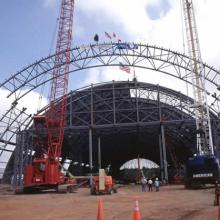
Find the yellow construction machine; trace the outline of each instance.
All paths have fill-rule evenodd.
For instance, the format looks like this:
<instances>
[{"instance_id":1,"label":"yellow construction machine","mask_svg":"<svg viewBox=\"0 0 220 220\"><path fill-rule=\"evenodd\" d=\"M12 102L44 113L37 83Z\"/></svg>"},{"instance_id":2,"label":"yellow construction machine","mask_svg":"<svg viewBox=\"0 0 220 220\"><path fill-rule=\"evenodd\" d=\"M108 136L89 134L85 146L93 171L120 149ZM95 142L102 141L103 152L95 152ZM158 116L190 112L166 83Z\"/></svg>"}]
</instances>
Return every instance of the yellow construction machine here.
<instances>
[{"instance_id":1,"label":"yellow construction machine","mask_svg":"<svg viewBox=\"0 0 220 220\"><path fill-rule=\"evenodd\" d=\"M95 176L92 177L91 186L91 195L108 194L117 193L117 191L113 182L112 177L113 176L107 176L104 169L99 169L99 175Z\"/></svg>"}]
</instances>

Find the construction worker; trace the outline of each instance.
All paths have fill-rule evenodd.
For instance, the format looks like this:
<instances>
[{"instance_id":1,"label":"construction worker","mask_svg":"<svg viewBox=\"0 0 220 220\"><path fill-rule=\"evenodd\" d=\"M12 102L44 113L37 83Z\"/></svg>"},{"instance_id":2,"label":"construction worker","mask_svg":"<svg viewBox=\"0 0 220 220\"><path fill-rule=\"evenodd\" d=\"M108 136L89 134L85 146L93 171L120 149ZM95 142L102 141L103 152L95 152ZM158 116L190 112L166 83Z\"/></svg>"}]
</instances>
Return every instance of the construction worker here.
<instances>
[{"instance_id":1,"label":"construction worker","mask_svg":"<svg viewBox=\"0 0 220 220\"><path fill-rule=\"evenodd\" d=\"M152 188L153 182L151 178L148 180L148 191L152 191Z\"/></svg>"},{"instance_id":2,"label":"construction worker","mask_svg":"<svg viewBox=\"0 0 220 220\"><path fill-rule=\"evenodd\" d=\"M156 178L154 182L154 185L156 189L156 192L160 191L159 190L159 186L160 184L158 178Z\"/></svg>"},{"instance_id":3,"label":"construction worker","mask_svg":"<svg viewBox=\"0 0 220 220\"><path fill-rule=\"evenodd\" d=\"M142 192L146 192L146 188L147 182L146 178L143 176L142 175L141 182Z\"/></svg>"}]
</instances>

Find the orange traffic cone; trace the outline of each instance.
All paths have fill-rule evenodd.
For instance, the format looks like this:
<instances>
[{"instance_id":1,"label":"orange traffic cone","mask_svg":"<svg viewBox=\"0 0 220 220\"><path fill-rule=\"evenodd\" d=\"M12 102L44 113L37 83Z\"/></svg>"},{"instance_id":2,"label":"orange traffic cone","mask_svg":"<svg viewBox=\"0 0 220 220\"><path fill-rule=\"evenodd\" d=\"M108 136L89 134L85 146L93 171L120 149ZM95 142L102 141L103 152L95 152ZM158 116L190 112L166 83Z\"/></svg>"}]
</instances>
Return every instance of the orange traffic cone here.
<instances>
[{"instance_id":1,"label":"orange traffic cone","mask_svg":"<svg viewBox=\"0 0 220 220\"><path fill-rule=\"evenodd\" d=\"M103 200L99 199L98 204L98 211L97 220L103 220L103 210L102 201Z\"/></svg>"},{"instance_id":2,"label":"orange traffic cone","mask_svg":"<svg viewBox=\"0 0 220 220\"><path fill-rule=\"evenodd\" d=\"M134 216L134 220L141 220L140 212L139 207L139 203L136 199L135 203Z\"/></svg>"}]
</instances>

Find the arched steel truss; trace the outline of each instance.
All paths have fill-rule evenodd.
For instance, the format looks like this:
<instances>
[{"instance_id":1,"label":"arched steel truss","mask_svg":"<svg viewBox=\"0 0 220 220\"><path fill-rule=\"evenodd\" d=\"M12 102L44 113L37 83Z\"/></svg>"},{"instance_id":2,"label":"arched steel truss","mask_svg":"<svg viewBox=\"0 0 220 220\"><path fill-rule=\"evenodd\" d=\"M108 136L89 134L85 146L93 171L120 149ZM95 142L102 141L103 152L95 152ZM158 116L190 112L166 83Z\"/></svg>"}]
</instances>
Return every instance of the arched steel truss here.
<instances>
[{"instance_id":1,"label":"arched steel truss","mask_svg":"<svg viewBox=\"0 0 220 220\"><path fill-rule=\"evenodd\" d=\"M77 47L71 50L71 63L70 72L73 72L90 68L106 66L115 66L124 65L131 66L153 70L172 76L185 81L191 84L190 75L191 77L191 71L190 66L191 58L183 54L166 49L154 46L130 43L105 43L103 44L96 44ZM55 54L46 58L44 58L25 68L13 75L2 83L0 85L3 88L9 91L9 96L14 95L14 101L17 101L31 91L44 84L52 79L52 72L55 62ZM204 63L204 70L203 68L207 89L210 85L214 85L217 88L220 84L220 72L212 67ZM20 91L25 89L25 93Z\"/></svg>"},{"instance_id":2,"label":"arched steel truss","mask_svg":"<svg viewBox=\"0 0 220 220\"><path fill-rule=\"evenodd\" d=\"M191 84L190 75L191 75L190 64L191 61L189 57L174 51L154 46L131 43L103 43L77 47L71 50L71 61L70 72L74 72L90 68L106 66L117 66L124 65L131 66L153 70L166 74ZM15 135L20 128L30 123L31 117L25 113L24 109L18 110L13 119L12 119L7 115L12 115L16 105L21 102L23 97L31 91L36 90L40 86L49 82L52 78L52 72L55 62L55 55L50 56L42 59L14 74L9 78L0 84L0 88L4 89L8 91L8 97L13 97L12 107L3 115L0 122L3 131L0 140L2 143L0 147L1 153L6 149L11 151L5 147L15 142ZM213 105L211 107L214 113L218 114L218 105L219 97L218 92L216 89L220 83L220 72L204 63L204 69L203 69L206 82L207 94L211 97ZM13 130L12 135L3 135ZM24 114L26 114L25 120L20 121Z\"/></svg>"}]
</instances>

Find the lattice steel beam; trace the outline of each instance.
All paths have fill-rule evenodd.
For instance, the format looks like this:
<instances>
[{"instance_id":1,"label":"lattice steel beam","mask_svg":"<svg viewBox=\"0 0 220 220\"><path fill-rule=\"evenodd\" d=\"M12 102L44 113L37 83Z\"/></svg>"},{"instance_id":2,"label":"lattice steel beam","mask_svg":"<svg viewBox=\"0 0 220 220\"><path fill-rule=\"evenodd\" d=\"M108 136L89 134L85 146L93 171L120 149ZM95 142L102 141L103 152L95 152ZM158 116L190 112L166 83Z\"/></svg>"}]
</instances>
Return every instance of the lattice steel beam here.
<instances>
[{"instance_id":1,"label":"lattice steel beam","mask_svg":"<svg viewBox=\"0 0 220 220\"><path fill-rule=\"evenodd\" d=\"M177 52L154 46L140 44L124 43L107 43L105 44L98 44L78 47L71 50L71 61L70 72L73 72L94 67L109 66L119 66L121 62L125 65L138 67L158 71L169 75L192 84L188 78L190 75L190 63L191 59L185 55ZM31 91L44 84L52 79L52 72L55 60L54 59L54 55L53 55L36 62L13 75L2 83L0 85L3 88L9 91L9 96L15 95L14 96L15 101L17 101ZM217 88L220 83L220 72L212 67L204 63L204 72L207 88L211 85ZM26 93L21 93L21 89L26 88Z\"/></svg>"}]
</instances>

